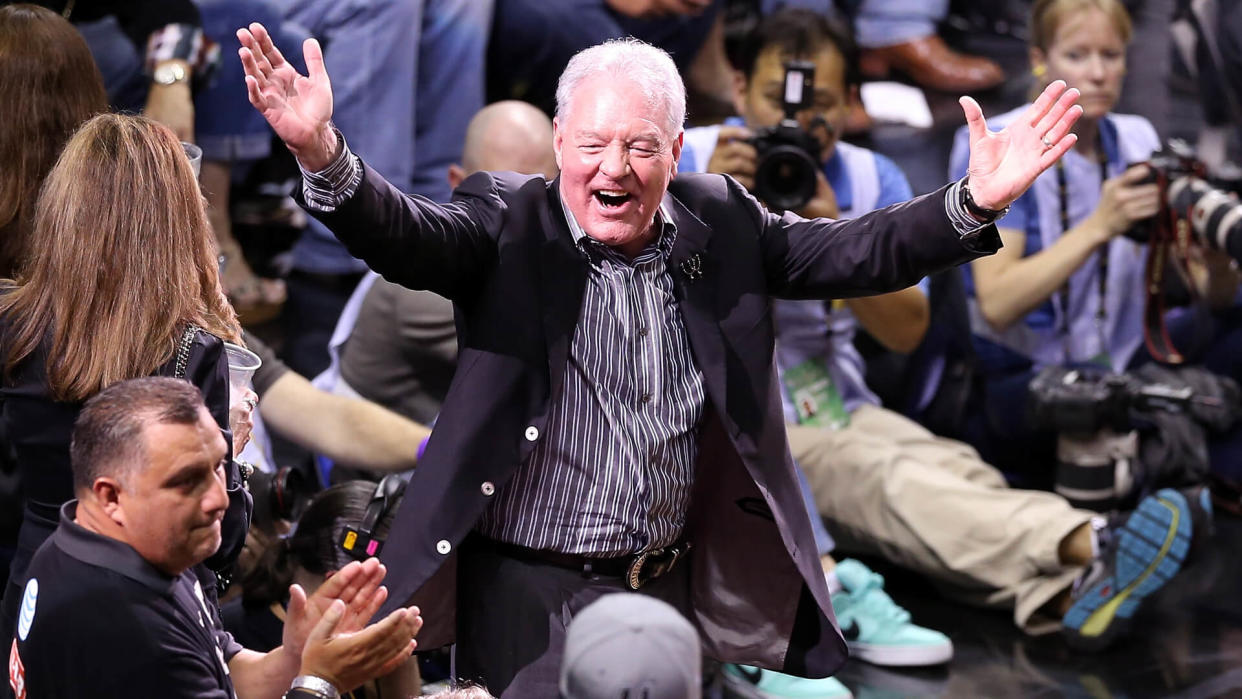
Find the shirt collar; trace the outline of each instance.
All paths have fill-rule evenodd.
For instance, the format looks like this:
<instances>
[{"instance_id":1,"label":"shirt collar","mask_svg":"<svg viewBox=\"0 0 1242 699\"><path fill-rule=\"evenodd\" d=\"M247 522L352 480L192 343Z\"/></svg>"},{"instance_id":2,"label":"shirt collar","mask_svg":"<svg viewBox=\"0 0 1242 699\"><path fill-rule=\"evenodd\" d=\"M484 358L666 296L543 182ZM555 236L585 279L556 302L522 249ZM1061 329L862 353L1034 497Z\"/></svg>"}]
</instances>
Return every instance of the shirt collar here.
<instances>
[{"instance_id":1,"label":"shirt collar","mask_svg":"<svg viewBox=\"0 0 1242 699\"><path fill-rule=\"evenodd\" d=\"M86 564L115 571L161 594L171 594L176 578L163 573L149 563L132 547L120 541L88 530L74 521L78 500L71 500L61 507L59 526L53 534L54 544L66 554Z\"/></svg>"},{"instance_id":2,"label":"shirt collar","mask_svg":"<svg viewBox=\"0 0 1242 699\"><path fill-rule=\"evenodd\" d=\"M658 209L652 225L658 226L660 230L659 238L657 243L662 256L666 258L671 252L676 236L676 226L669 212L667 204L669 196L667 192ZM563 197L557 191L563 214L569 228L573 241L577 247L585 252L588 244L595 245L604 250L609 247L589 237L573 215Z\"/></svg>"}]
</instances>

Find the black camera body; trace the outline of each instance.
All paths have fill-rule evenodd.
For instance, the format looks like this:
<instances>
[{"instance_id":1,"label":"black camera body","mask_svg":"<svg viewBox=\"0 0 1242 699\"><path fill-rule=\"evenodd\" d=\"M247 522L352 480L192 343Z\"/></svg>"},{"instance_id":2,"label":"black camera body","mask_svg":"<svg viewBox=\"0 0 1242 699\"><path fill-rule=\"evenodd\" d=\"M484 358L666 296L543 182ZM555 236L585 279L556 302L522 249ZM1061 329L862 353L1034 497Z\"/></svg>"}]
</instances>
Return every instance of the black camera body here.
<instances>
[{"instance_id":1,"label":"black camera body","mask_svg":"<svg viewBox=\"0 0 1242 699\"><path fill-rule=\"evenodd\" d=\"M817 188L822 148L818 140L800 126L794 117L798 112L810 106L813 98L814 64L804 61L787 61L782 96L783 120L775 126L759 129L752 141L757 153L754 194L769 207L780 211L801 209L814 197Z\"/></svg>"},{"instance_id":2,"label":"black camera body","mask_svg":"<svg viewBox=\"0 0 1242 699\"><path fill-rule=\"evenodd\" d=\"M1213 182L1205 176L1206 167L1197 159L1193 150L1185 142L1175 140L1166 144L1145 162L1151 172L1147 182L1165 182L1165 200L1158 218L1167 217L1170 212L1179 217L1188 219L1195 239L1201 245L1226 252L1232 259L1242 262L1242 204L1228 194L1222 186L1239 192L1239 182ZM1125 235L1140 243L1150 242L1156 224L1156 220L1149 220L1132 227Z\"/></svg>"},{"instance_id":3,"label":"black camera body","mask_svg":"<svg viewBox=\"0 0 1242 699\"><path fill-rule=\"evenodd\" d=\"M1132 410L1178 412L1185 410L1194 397L1191 389L1158 383L1146 383L1129 374L1115 374L1103 368L1049 366L1040 371L1030 383L1031 408L1034 422L1040 429L1048 429L1059 434L1090 435L1105 429L1121 432L1133 429Z\"/></svg>"}]
</instances>

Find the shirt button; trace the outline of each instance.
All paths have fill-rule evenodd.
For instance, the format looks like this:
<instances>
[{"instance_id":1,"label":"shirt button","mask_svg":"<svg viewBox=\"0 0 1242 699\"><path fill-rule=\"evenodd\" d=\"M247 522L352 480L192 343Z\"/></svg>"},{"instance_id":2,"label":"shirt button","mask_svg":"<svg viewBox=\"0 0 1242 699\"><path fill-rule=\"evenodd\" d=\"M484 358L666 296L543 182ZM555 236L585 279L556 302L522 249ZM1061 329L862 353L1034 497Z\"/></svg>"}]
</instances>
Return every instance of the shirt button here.
<instances>
[{"instance_id":1,"label":"shirt button","mask_svg":"<svg viewBox=\"0 0 1242 699\"><path fill-rule=\"evenodd\" d=\"M491 497L495 492L495 487L493 483L484 481L481 485L480 489L483 495Z\"/></svg>"},{"instance_id":2,"label":"shirt button","mask_svg":"<svg viewBox=\"0 0 1242 699\"><path fill-rule=\"evenodd\" d=\"M646 326L638 328L638 333L639 337L646 337L648 333L648 328Z\"/></svg>"},{"instance_id":3,"label":"shirt button","mask_svg":"<svg viewBox=\"0 0 1242 699\"><path fill-rule=\"evenodd\" d=\"M641 403L645 403L644 404L648 403L651 399L651 395L647 393L644 393L640 398Z\"/></svg>"},{"instance_id":4,"label":"shirt button","mask_svg":"<svg viewBox=\"0 0 1242 699\"><path fill-rule=\"evenodd\" d=\"M447 555L451 550L451 545L449 541L443 539L437 542L436 547L437 552L442 555Z\"/></svg>"},{"instance_id":5,"label":"shirt button","mask_svg":"<svg viewBox=\"0 0 1242 699\"><path fill-rule=\"evenodd\" d=\"M534 426L528 426L525 431L525 437L527 441L533 442L537 440L539 436L539 430Z\"/></svg>"}]
</instances>

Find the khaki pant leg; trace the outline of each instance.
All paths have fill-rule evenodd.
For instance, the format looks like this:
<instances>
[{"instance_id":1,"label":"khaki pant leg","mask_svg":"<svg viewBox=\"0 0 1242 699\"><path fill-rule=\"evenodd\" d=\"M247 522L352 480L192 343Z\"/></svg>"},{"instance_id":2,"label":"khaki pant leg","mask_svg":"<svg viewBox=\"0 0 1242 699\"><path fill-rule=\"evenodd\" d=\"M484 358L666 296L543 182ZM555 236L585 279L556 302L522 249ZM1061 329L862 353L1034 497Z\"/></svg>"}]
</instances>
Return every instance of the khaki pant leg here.
<instances>
[{"instance_id":1,"label":"khaki pant leg","mask_svg":"<svg viewBox=\"0 0 1242 699\"><path fill-rule=\"evenodd\" d=\"M876 408L857 410L846 428L835 430L794 426L788 428L791 451L807 475L819 509L843 548L856 547L922 573L951 588L951 592L984 605L1014 607L1017 625L1034 630L1031 619L1034 612L1068 586L1077 573L1060 564L1057 550L1062 538L1089 519L1092 513L1074 510L1063 498L1048 492L1010 489L994 482L999 475L967 445L938 438L902 417Z\"/></svg>"}]
</instances>

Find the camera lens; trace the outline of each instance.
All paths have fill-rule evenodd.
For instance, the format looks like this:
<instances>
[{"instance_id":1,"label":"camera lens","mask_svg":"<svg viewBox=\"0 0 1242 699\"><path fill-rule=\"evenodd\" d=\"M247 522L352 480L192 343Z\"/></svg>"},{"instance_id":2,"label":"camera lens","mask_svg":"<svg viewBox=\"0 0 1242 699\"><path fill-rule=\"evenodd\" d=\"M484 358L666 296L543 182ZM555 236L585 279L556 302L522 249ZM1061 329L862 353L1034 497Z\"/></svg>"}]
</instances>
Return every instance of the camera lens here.
<instances>
[{"instance_id":1,"label":"camera lens","mask_svg":"<svg viewBox=\"0 0 1242 699\"><path fill-rule=\"evenodd\" d=\"M770 207L780 210L799 210L814 197L817 184L817 165L804 150L795 146L782 144L774 146L762 154L757 164L755 179L755 194Z\"/></svg>"}]
</instances>

